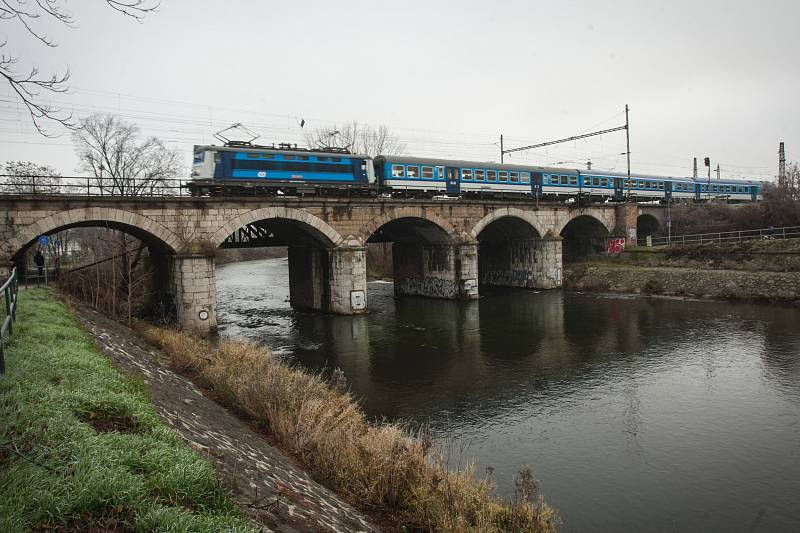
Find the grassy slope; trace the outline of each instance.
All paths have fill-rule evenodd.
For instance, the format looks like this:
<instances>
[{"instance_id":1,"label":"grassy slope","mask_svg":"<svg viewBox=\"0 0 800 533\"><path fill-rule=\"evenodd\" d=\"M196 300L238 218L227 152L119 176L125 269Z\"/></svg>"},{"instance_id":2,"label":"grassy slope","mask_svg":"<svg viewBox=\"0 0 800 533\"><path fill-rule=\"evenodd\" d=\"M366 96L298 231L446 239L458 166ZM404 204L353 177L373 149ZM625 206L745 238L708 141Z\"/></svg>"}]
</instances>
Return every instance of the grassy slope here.
<instances>
[{"instance_id":1,"label":"grassy slope","mask_svg":"<svg viewBox=\"0 0 800 533\"><path fill-rule=\"evenodd\" d=\"M512 502L504 503L497 499L489 479L475 479L471 466L453 471L450 458L429 453L427 442L410 436L399 427L391 424L371 425L352 397L331 387L318 376L287 365L262 347L246 343L225 341L214 345L191 334L142 324L140 330L170 356L176 368L193 376L213 391L222 402L264 424L275 439L320 478L363 509L378 512L399 530L455 532L473 531L488 532L522 531L549 533L554 531L558 520L553 510L539 497L530 470L519 474L520 490Z\"/></svg>"},{"instance_id":2,"label":"grassy slope","mask_svg":"<svg viewBox=\"0 0 800 533\"><path fill-rule=\"evenodd\" d=\"M236 510L223 488L219 484L212 466L185 445L176 434L163 425L149 402L143 384L123 378L97 350L64 306L44 290L32 289L20 293L19 317L7 354L7 374L0 377L0 531L23 531L33 529L52 529L82 531L254 531L248 520Z\"/></svg>"}]
</instances>

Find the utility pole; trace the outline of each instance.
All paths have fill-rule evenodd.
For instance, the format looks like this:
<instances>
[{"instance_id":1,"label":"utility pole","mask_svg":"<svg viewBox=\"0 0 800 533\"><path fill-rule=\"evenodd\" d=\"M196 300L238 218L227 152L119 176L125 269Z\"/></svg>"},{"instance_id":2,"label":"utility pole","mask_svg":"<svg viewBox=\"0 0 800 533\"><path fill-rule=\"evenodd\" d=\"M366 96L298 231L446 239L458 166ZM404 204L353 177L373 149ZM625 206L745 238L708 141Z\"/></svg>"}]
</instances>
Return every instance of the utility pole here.
<instances>
[{"instance_id":1,"label":"utility pole","mask_svg":"<svg viewBox=\"0 0 800 533\"><path fill-rule=\"evenodd\" d=\"M717 181L721 180L720 179L720 166L718 162L716 170L717 177Z\"/></svg>"},{"instance_id":2,"label":"utility pole","mask_svg":"<svg viewBox=\"0 0 800 533\"><path fill-rule=\"evenodd\" d=\"M591 170L592 164L592 162L590 161L588 161L586 162L587 170Z\"/></svg>"},{"instance_id":3,"label":"utility pole","mask_svg":"<svg viewBox=\"0 0 800 533\"><path fill-rule=\"evenodd\" d=\"M784 142L780 142L779 147L779 187L786 187L786 166L785 153Z\"/></svg>"},{"instance_id":4,"label":"utility pole","mask_svg":"<svg viewBox=\"0 0 800 533\"><path fill-rule=\"evenodd\" d=\"M505 155L504 149L504 145L503 134L501 134L500 137L500 142L501 160L501 164L504 164L504 153Z\"/></svg>"},{"instance_id":5,"label":"utility pole","mask_svg":"<svg viewBox=\"0 0 800 533\"><path fill-rule=\"evenodd\" d=\"M710 185L710 178L711 166L710 157L705 157L704 160L704 166L708 167L707 182L707 197L709 197L711 192Z\"/></svg>"},{"instance_id":6,"label":"utility pole","mask_svg":"<svg viewBox=\"0 0 800 533\"><path fill-rule=\"evenodd\" d=\"M625 126L626 136L626 144L627 166L627 198L630 199L630 186L631 182L630 161L630 140L629 117L629 108L627 104L625 106L625 112L626 122Z\"/></svg>"},{"instance_id":7,"label":"utility pole","mask_svg":"<svg viewBox=\"0 0 800 533\"><path fill-rule=\"evenodd\" d=\"M697 180L696 179L698 178L698 174L697 157L694 157L693 160L693 179Z\"/></svg>"}]
</instances>

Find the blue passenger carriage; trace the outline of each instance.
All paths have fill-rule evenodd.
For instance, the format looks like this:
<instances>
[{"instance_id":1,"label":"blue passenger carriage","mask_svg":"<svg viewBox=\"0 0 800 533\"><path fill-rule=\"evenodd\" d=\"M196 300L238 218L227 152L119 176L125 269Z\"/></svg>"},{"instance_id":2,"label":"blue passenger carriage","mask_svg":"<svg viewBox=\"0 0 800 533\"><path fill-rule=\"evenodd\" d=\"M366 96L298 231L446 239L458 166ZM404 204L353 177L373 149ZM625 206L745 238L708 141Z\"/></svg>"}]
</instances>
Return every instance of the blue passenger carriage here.
<instances>
[{"instance_id":1,"label":"blue passenger carriage","mask_svg":"<svg viewBox=\"0 0 800 533\"><path fill-rule=\"evenodd\" d=\"M192 173L194 180L189 186L192 193L196 195L225 193L232 194L368 194L376 192L374 188L375 180L372 161L369 156L352 154L342 151L322 151L298 149L294 146L282 145L276 148L243 144L220 146L195 146Z\"/></svg>"},{"instance_id":2,"label":"blue passenger carriage","mask_svg":"<svg viewBox=\"0 0 800 533\"><path fill-rule=\"evenodd\" d=\"M567 196L577 190L578 171L573 170L517 165L502 165L497 163L398 156L377 156L375 160L375 170L380 187L397 196L428 196L435 195L464 196L474 195L504 197L526 196L531 197L541 196L543 183L552 181L554 185L550 194ZM564 180L561 187L561 175Z\"/></svg>"}]
</instances>

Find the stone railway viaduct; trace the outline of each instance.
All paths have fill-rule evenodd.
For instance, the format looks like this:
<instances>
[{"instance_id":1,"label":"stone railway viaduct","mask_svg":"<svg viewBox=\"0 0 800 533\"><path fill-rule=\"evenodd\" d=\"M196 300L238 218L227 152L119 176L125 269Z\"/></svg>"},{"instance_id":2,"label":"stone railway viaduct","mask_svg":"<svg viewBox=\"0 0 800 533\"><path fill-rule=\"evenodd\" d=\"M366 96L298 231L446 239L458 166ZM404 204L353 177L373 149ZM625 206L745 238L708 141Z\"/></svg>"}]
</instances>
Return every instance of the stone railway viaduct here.
<instances>
[{"instance_id":1,"label":"stone railway viaduct","mask_svg":"<svg viewBox=\"0 0 800 533\"><path fill-rule=\"evenodd\" d=\"M130 234L144 241L156 271L154 293L170 295L180 325L205 332L215 329L215 252L219 247L289 246L290 301L294 307L343 314L367 312L366 243L392 241L395 294L468 299L478 298L479 285L539 288L560 288L563 258L592 254L608 236L624 237L629 245L636 242L637 226L645 217L649 227L663 223L663 211L660 207L631 204L599 205L582 208L560 204L536 204L530 201L464 200L405 200L365 198L228 198L33 196L0 196L0 277L17 264L24 264L25 253L39 237L73 227L110 227Z\"/></svg>"}]
</instances>

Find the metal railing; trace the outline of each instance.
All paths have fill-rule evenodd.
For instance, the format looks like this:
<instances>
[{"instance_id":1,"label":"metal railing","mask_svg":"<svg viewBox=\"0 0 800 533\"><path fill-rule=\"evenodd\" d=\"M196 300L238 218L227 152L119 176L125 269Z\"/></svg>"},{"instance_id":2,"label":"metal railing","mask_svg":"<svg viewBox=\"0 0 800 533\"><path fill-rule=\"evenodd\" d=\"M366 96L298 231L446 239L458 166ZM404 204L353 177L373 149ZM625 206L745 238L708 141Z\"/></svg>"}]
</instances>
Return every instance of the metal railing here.
<instances>
[{"instance_id":1,"label":"metal railing","mask_svg":"<svg viewBox=\"0 0 800 533\"><path fill-rule=\"evenodd\" d=\"M78 196L125 197L163 197L188 196L187 186L188 180L179 179L154 182L150 180L136 179L121 181L106 177L84 176L27 176L21 177L4 174L0 174L0 195L35 195L48 196L55 195Z\"/></svg>"},{"instance_id":2,"label":"metal railing","mask_svg":"<svg viewBox=\"0 0 800 533\"><path fill-rule=\"evenodd\" d=\"M788 226L790 227L771 228L698 234L678 235L673 235L669 237L662 237L652 238L652 245L657 246L686 244L703 244L733 242L738 242L748 240L770 240L800 238L800 226Z\"/></svg>"},{"instance_id":3,"label":"metal railing","mask_svg":"<svg viewBox=\"0 0 800 533\"><path fill-rule=\"evenodd\" d=\"M5 367L4 350L5 340L13 333L13 324L16 319L18 288L18 282L17 269L14 268L9 278L0 288L5 303L4 308L5 314L2 320L2 324L0 327L0 374L5 373Z\"/></svg>"}]
</instances>

